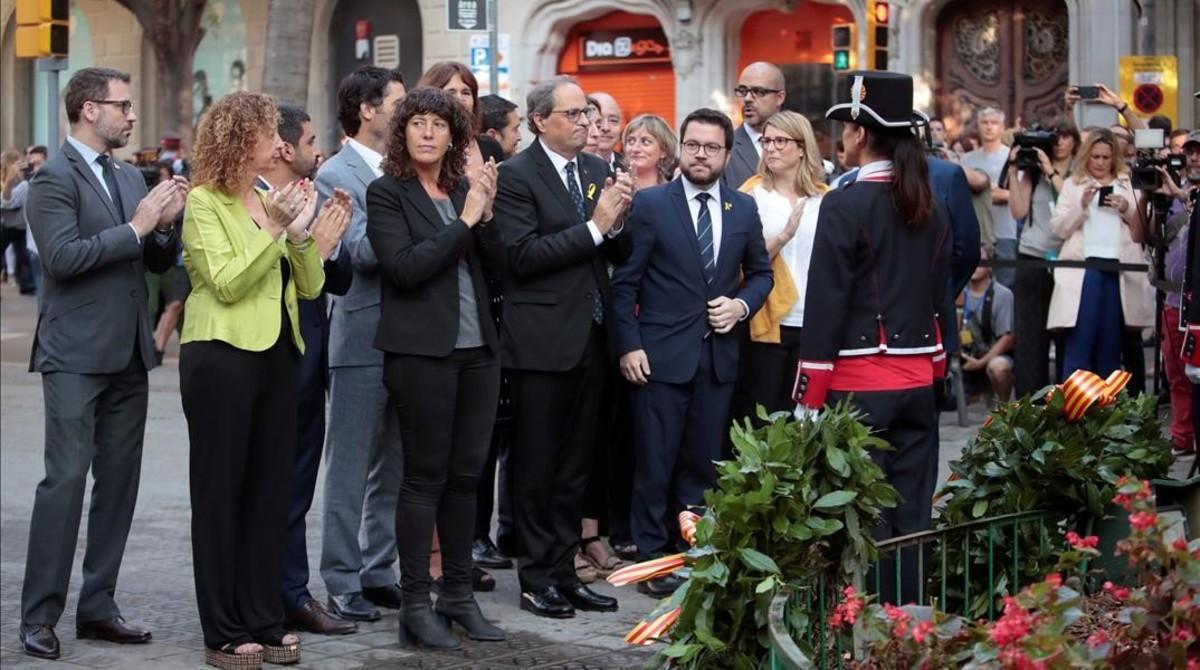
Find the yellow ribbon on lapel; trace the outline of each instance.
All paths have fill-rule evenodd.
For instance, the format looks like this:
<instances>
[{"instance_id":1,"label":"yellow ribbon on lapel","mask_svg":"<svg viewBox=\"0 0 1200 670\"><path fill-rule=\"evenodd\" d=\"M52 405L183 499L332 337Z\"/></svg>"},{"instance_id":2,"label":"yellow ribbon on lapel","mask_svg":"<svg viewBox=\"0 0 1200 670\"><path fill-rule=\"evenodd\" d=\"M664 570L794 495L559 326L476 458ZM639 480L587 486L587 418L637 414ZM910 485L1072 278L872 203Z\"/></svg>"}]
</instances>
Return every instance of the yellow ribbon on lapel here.
<instances>
[{"instance_id":1,"label":"yellow ribbon on lapel","mask_svg":"<svg viewBox=\"0 0 1200 670\"><path fill-rule=\"evenodd\" d=\"M590 183L588 187L586 198L590 201L594 199L597 188L595 183Z\"/></svg>"},{"instance_id":2,"label":"yellow ribbon on lapel","mask_svg":"<svg viewBox=\"0 0 1200 670\"><path fill-rule=\"evenodd\" d=\"M732 209L732 203L730 202L724 202L724 208L723 206L724 211L731 211Z\"/></svg>"}]
</instances>

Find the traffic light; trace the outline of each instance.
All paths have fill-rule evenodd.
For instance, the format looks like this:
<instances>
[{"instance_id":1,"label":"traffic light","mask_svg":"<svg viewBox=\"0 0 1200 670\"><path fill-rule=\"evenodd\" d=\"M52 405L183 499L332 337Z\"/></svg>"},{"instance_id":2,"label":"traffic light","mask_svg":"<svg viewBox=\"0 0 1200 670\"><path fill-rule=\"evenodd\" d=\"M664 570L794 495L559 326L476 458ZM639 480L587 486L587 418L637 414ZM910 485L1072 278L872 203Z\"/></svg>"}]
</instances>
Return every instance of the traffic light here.
<instances>
[{"instance_id":1,"label":"traffic light","mask_svg":"<svg viewBox=\"0 0 1200 670\"><path fill-rule=\"evenodd\" d=\"M70 0L16 0L15 18L17 23L15 54L17 58L35 58L64 57L68 55L69 35Z\"/></svg>"},{"instance_id":2,"label":"traffic light","mask_svg":"<svg viewBox=\"0 0 1200 670\"><path fill-rule=\"evenodd\" d=\"M873 69L884 70L888 69L889 32L890 6L888 2L881 0L871 0L870 11L868 15L869 33L872 42L868 45L869 63Z\"/></svg>"},{"instance_id":3,"label":"traffic light","mask_svg":"<svg viewBox=\"0 0 1200 670\"><path fill-rule=\"evenodd\" d=\"M855 46L854 24L836 24L832 26L831 42L833 55L832 60L833 71L843 71L851 69L852 56Z\"/></svg>"}]
</instances>

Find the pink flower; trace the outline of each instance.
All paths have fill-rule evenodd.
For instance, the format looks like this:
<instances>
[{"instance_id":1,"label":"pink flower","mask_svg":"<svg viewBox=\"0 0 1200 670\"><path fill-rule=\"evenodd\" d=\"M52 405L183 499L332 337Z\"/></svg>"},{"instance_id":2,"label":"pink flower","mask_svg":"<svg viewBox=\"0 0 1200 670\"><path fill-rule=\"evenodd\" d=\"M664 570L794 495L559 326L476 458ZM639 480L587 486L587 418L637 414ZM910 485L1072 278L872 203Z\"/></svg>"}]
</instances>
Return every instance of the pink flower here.
<instances>
[{"instance_id":1,"label":"pink flower","mask_svg":"<svg viewBox=\"0 0 1200 670\"><path fill-rule=\"evenodd\" d=\"M1095 632L1087 638L1088 647L1097 648L1109 643L1110 639L1106 631L1102 629Z\"/></svg>"},{"instance_id":2,"label":"pink flower","mask_svg":"<svg viewBox=\"0 0 1200 670\"><path fill-rule=\"evenodd\" d=\"M890 604L885 604L884 609L886 617L893 622L892 636L898 638L903 638L908 634L910 627L911 616L901 608Z\"/></svg>"},{"instance_id":3,"label":"pink flower","mask_svg":"<svg viewBox=\"0 0 1200 670\"><path fill-rule=\"evenodd\" d=\"M1007 649L1001 651L1000 660L1003 668L1007 670L1043 670L1047 665L1043 662L1033 662L1022 649L1015 647Z\"/></svg>"},{"instance_id":4,"label":"pink flower","mask_svg":"<svg viewBox=\"0 0 1200 670\"><path fill-rule=\"evenodd\" d=\"M1058 573L1049 573L1045 578L1045 583L1056 589L1062 586L1062 576Z\"/></svg>"},{"instance_id":5,"label":"pink flower","mask_svg":"<svg viewBox=\"0 0 1200 670\"><path fill-rule=\"evenodd\" d=\"M1073 531L1066 533L1066 539L1071 546L1076 549L1096 549L1098 546L1099 538L1094 535L1082 537Z\"/></svg>"},{"instance_id":6,"label":"pink flower","mask_svg":"<svg viewBox=\"0 0 1200 670\"><path fill-rule=\"evenodd\" d=\"M1186 552L1188 551L1188 543L1185 539L1181 538L1176 538L1172 544L1172 547L1175 551Z\"/></svg>"},{"instance_id":7,"label":"pink flower","mask_svg":"<svg viewBox=\"0 0 1200 670\"><path fill-rule=\"evenodd\" d=\"M1103 591L1119 601L1124 601L1129 597L1130 591L1128 588L1115 586L1111 581L1106 581L1103 586Z\"/></svg>"},{"instance_id":8,"label":"pink flower","mask_svg":"<svg viewBox=\"0 0 1200 670\"><path fill-rule=\"evenodd\" d=\"M830 618L830 626L835 629L841 628L844 625L853 625L865 604L865 599L856 593L852 586L848 586L842 591L846 599L836 606L833 613Z\"/></svg>"},{"instance_id":9,"label":"pink flower","mask_svg":"<svg viewBox=\"0 0 1200 670\"><path fill-rule=\"evenodd\" d=\"M924 644L925 640L933 633L935 625L932 621L926 620L918 624L913 631L913 639L919 644Z\"/></svg>"},{"instance_id":10,"label":"pink flower","mask_svg":"<svg viewBox=\"0 0 1200 670\"><path fill-rule=\"evenodd\" d=\"M1157 527L1158 518L1155 513L1147 511L1134 512L1129 517L1129 522L1131 527L1138 532L1146 532Z\"/></svg>"},{"instance_id":11,"label":"pink flower","mask_svg":"<svg viewBox=\"0 0 1200 670\"><path fill-rule=\"evenodd\" d=\"M1173 636L1173 639L1187 645L1192 641L1192 636L1189 630L1185 627L1182 626L1177 628Z\"/></svg>"}]
</instances>

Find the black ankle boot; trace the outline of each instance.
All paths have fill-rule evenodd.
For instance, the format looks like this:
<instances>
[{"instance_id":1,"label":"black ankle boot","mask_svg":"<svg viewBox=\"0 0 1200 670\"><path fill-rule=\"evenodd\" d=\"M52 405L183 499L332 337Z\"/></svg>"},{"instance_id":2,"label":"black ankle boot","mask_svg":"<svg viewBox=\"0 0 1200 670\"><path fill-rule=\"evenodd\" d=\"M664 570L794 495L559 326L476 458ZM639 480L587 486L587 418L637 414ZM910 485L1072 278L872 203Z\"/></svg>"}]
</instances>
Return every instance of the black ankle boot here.
<instances>
[{"instance_id":1,"label":"black ankle boot","mask_svg":"<svg viewBox=\"0 0 1200 670\"><path fill-rule=\"evenodd\" d=\"M459 640L449 631L449 624L443 616L436 613L428 602L410 604L405 602L401 613L399 635L401 644L405 646L413 646L435 650L456 650L460 648Z\"/></svg>"},{"instance_id":2,"label":"black ankle boot","mask_svg":"<svg viewBox=\"0 0 1200 670\"><path fill-rule=\"evenodd\" d=\"M470 639L480 641L504 641L506 637L504 632L486 619L482 613L472 593L464 596L447 596L439 597L435 609L436 613L463 627Z\"/></svg>"}]
</instances>

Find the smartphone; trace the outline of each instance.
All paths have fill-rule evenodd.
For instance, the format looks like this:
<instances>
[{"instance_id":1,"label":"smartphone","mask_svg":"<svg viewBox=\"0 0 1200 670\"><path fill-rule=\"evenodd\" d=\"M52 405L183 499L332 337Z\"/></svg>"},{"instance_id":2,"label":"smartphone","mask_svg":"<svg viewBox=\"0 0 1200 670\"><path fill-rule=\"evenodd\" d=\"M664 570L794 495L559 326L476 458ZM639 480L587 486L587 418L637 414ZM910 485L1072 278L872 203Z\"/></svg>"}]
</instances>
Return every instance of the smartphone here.
<instances>
[{"instance_id":1,"label":"smartphone","mask_svg":"<svg viewBox=\"0 0 1200 670\"><path fill-rule=\"evenodd\" d=\"M1098 192L1099 196L1099 201L1098 199L1099 206L1108 206L1106 203L1106 199L1113 194L1114 188L1112 185L1100 187Z\"/></svg>"},{"instance_id":2,"label":"smartphone","mask_svg":"<svg viewBox=\"0 0 1200 670\"><path fill-rule=\"evenodd\" d=\"M1081 100L1093 100L1099 98L1100 90L1098 86L1075 86L1074 89Z\"/></svg>"}]
</instances>

